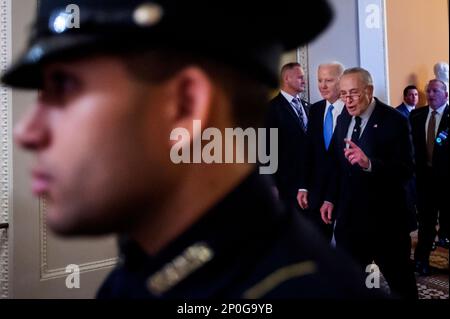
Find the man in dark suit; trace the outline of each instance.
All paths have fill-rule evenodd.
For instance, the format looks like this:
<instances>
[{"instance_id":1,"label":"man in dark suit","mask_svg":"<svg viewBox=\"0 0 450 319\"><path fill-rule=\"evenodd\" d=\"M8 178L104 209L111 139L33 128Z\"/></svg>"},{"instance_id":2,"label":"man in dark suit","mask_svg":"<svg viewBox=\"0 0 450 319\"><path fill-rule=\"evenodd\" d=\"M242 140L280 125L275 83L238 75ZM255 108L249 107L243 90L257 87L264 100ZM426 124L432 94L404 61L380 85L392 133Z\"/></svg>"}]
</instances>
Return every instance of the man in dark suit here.
<instances>
[{"instance_id":1,"label":"man in dark suit","mask_svg":"<svg viewBox=\"0 0 450 319\"><path fill-rule=\"evenodd\" d=\"M448 188L449 178L449 145L447 137L449 126L449 109L447 101L448 95L446 86L441 80L431 80L428 85L426 93L428 102L428 106L412 111L410 118L415 154L415 168L417 180L419 230L418 237L418 243L415 252L416 271L422 275L430 275L429 262L430 251L436 235L436 223L439 212L439 224L440 228L439 239L448 249L449 213Z\"/></svg>"},{"instance_id":2,"label":"man in dark suit","mask_svg":"<svg viewBox=\"0 0 450 319\"><path fill-rule=\"evenodd\" d=\"M298 208L297 197L299 186L301 166L303 165L304 157L304 153L306 146L306 136L310 104L299 96L305 89L305 81L304 72L299 63L288 63L282 67L281 74L281 91L270 103L267 118L267 128L278 128L278 169L274 176L276 185L280 198L288 205Z\"/></svg>"},{"instance_id":3,"label":"man in dark suit","mask_svg":"<svg viewBox=\"0 0 450 319\"><path fill-rule=\"evenodd\" d=\"M334 165L326 200L321 208L322 219L327 223L331 223L334 204L338 204L335 214L336 218L334 231L337 247L348 252L364 267L374 260L385 277L392 291L405 298L417 298L417 290L414 274L410 264L410 256L411 242L408 229L406 199L404 184L413 175L413 157L408 122L401 114L373 97L373 82L369 72L361 68L353 68L345 71L340 81L341 98L345 101L347 112L339 118L330 150Z\"/></svg>"},{"instance_id":4,"label":"man in dark suit","mask_svg":"<svg viewBox=\"0 0 450 319\"><path fill-rule=\"evenodd\" d=\"M408 85L403 91L403 103L396 107L396 110L400 112L404 116L408 119L410 115L411 111L415 109L419 101L419 94L416 86L412 85ZM407 201L408 205L410 229L411 232L417 230L417 224L416 199L417 197L415 181L415 177L407 182L406 187Z\"/></svg>"},{"instance_id":5,"label":"man in dark suit","mask_svg":"<svg viewBox=\"0 0 450 319\"><path fill-rule=\"evenodd\" d=\"M411 112L411 111L415 109L419 101L419 94L416 86L412 85L408 85L404 90L403 93L403 103L399 105L396 109L407 118L408 118Z\"/></svg>"},{"instance_id":6,"label":"man in dark suit","mask_svg":"<svg viewBox=\"0 0 450 319\"><path fill-rule=\"evenodd\" d=\"M325 192L327 184L327 174L326 169L329 158L328 153L329 147L338 117L344 109L344 103L339 97L340 92L339 87L339 80L344 70L343 65L337 62L333 62L319 65L318 70L318 87L323 100L316 103L311 106L307 136L308 136L307 148L305 150L305 155L304 165L301 171L298 196L298 202L301 208L308 211L304 214L311 219L329 242L331 240L333 228L332 225L323 223L320 214L320 208L324 200Z\"/></svg>"}]
</instances>

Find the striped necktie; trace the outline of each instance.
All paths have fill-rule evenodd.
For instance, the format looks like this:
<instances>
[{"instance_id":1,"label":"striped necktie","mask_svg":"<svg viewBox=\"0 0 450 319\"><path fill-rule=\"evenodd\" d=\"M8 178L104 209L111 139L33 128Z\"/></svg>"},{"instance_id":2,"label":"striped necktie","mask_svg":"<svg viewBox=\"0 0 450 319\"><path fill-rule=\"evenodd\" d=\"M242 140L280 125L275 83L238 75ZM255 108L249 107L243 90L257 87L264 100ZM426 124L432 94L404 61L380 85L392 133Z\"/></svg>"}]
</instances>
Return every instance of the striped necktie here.
<instances>
[{"instance_id":1,"label":"striped necktie","mask_svg":"<svg viewBox=\"0 0 450 319\"><path fill-rule=\"evenodd\" d=\"M306 122L304 118L304 114L302 110L301 103L300 99L296 98L295 97L292 101L292 105L293 105L297 113L299 119L299 123L303 131L306 132L307 130Z\"/></svg>"}]
</instances>

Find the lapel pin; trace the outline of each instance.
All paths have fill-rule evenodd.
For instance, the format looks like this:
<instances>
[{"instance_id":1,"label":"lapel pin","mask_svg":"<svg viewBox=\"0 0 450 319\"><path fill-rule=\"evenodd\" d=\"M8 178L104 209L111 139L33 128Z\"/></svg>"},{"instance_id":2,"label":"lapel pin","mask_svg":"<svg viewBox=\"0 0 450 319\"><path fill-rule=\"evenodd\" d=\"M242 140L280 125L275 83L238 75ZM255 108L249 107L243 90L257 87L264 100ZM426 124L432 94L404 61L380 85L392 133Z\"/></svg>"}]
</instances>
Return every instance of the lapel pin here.
<instances>
[{"instance_id":1,"label":"lapel pin","mask_svg":"<svg viewBox=\"0 0 450 319\"><path fill-rule=\"evenodd\" d=\"M372 127L377 128L378 126L378 124L376 124Z\"/></svg>"}]
</instances>

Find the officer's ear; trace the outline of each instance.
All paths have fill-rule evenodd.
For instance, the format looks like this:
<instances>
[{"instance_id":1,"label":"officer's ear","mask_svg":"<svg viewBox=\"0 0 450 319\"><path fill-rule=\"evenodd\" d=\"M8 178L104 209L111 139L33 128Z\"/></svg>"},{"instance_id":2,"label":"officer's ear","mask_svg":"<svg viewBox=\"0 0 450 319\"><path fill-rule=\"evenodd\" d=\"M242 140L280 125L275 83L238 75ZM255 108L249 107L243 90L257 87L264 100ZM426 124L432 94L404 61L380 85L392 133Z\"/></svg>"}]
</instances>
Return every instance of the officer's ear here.
<instances>
[{"instance_id":1,"label":"officer's ear","mask_svg":"<svg viewBox=\"0 0 450 319\"><path fill-rule=\"evenodd\" d=\"M214 87L213 83L209 76L200 68L192 66L184 68L171 79L172 85L171 91L173 94L172 99L171 122L172 130L179 128L189 131L191 139L202 133L194 131L194 121L201 121L202 126L207 124L210 110Z\"/></svg>"}]
</instances>

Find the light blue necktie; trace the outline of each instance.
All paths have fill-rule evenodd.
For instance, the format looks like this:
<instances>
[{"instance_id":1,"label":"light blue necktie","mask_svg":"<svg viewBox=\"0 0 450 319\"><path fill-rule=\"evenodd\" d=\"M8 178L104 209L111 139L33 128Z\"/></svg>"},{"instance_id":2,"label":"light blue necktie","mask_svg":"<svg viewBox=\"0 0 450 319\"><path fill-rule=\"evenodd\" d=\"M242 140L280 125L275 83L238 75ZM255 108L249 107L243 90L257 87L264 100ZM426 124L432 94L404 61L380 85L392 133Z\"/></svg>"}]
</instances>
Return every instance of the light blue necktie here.
<instances>
[{"instance_id":1,"label":"light blue necktie","mask_svg":"<svg viewBox=\"0 0 450 319\"><path fill-rule=\"evenodd\" d=\"M333 132L333 116L332 112L334 108L334 106L332 105L330 105L327 112L325 119L323 132L324 136L325 146L328 151L328 149L332 138Z\"/></svg>"}]
</instances>

